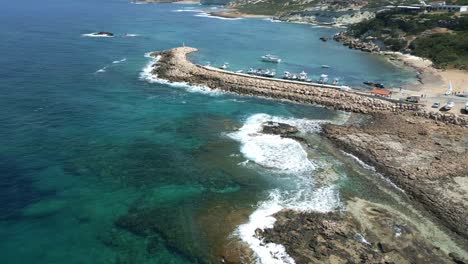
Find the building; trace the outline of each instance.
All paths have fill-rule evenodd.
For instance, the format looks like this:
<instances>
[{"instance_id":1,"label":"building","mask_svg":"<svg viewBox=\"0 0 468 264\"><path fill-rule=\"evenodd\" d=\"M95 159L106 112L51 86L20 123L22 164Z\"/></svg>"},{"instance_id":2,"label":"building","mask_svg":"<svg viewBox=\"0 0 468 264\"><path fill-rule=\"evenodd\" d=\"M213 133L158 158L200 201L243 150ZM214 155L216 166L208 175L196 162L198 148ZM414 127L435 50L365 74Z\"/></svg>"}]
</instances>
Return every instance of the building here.
<instances>
[{"instance_id":1,"label":"building","mask_svg":"<svg viewBox=\"0 0 468 264\"><path fill-rule=\"evenodd\" d=\"M386 6L386 8L402 13L408 13L413 14L429 12L458 12L462 13L464 12L468 12L468 5L448 5L444 2L440 1L439 2L435 2L428 4L421 2L421 4L408 5L390 6Z\"/></svg>"},{"instance_id":2,"label":"building","mask_svg":"<svg viewBox=\"0 0 468 264\"><path fill-rule=\"evenodd\" d=\"M385 89L375 88L374 88L371 90L371 94L375 96L388 97L390 97L392 93L391 91Z\"/></svg>"},{"instance_id":3,"label":"building","mask_svg":"<svg viewBox=\"0 0 468 264\"><path fill-rule=\"evenodd\" d=\"M446 4L441 5L437 4L438 5L431 5L429 9L429 11L444 12L467 12L468 10L468 6L452 5L444 5Z\"/></svg>"}]
</instances>

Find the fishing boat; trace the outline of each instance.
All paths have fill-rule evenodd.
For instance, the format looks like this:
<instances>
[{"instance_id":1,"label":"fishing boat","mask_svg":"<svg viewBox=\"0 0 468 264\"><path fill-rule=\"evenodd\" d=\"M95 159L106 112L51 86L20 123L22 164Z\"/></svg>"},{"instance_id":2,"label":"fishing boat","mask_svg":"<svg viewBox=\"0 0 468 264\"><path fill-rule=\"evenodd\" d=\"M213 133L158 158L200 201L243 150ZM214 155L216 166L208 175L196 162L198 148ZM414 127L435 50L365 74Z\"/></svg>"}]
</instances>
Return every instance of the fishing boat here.
<instances>
[{"instance_id":1,"label":"fishing boat","mask_svg":"<svg viewBox=\"0 0 468 264\"><path fill-rule=\"evenodd\" d=\"M281 61L281 59L277 56L269 54L265 55L261 57L262 61L276 63L280 63Z\"/></svg>"},{"instance_id":2,"label":"fishing boat","mask_svg":"<svg viewBox=\"0 0 468 264\"><path fill-rule=\"evenodd\" d=\"M283 77L281 78L286 79L291 79L292 76L290 72L286 71L283 73Z\"/></svg>"},{"instance_id":3,"label":"fishing boat","mask_svg":"<svg viewBox=\"0 0 468 264\"><path fill-rule=\"evenodd\" d=\"M448 101L444 107L444 109L448 111L452 109L455 105L456 104L452 101Z\"/></svg>"},{"instance_id":4,"label":"fishing boat","mask_svg":"<svg viewBox=\"0 0 468 264\"><path fill-rule=\"evenodd\" d=\"M330 68L330 66L328 65L321 65L322 68Z\"/></svg>"}]
</instances>

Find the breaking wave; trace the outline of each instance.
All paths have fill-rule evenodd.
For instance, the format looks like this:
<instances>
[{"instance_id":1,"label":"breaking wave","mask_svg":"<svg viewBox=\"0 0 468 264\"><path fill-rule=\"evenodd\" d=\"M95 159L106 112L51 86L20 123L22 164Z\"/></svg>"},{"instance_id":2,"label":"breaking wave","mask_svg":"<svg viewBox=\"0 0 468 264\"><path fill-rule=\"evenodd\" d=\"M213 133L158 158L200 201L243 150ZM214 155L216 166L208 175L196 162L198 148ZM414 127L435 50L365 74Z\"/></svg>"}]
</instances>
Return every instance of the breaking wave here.
<instances>
[{"instance_id":1,"label":"breaking wave","mask_svg":"<svg viewBox=\"0 0 468 264\"><path fill-rule=\"evenodd\" d=\"M258 263L284 263L288 264L295 263L285 250L284 246L272 243L265 243L262 238L255 236L255 229L272 228L276 220L272 215L284 209L291 209L301 211L313 211L327 212L340 207L340 201L338 191L334 186L317 187L314 182L313 175L317 165L312 161L308 159L307 153L301 143L289 138L283 138L278 135L271 135L262 133L262 124L269 121L284 123L297 127L300 133L311 133L320 131L320 124L326 121L278 117L262 114L256 114L249 117L238 131L227 135L241 144L241 153L248 161L238 165L244 166L250 162L257 164L264 168L273 180L280 183L281 187L270 191L268 199L259 203L256 210L250 216L248 222L239 226L235 233L256 253Z\"/></svg>"},{"instance_id":2,"label":"breaking wave","mask_svg":"<svg viewBox=\"0 0 468 264\"><path fill-rule=\"evenodd\" d=\"M140 73L140 80L146 81L150 83L157 83L167 85L178 88L182 88L189 92L205 94L215 96L220 95L225 93L220 90L216 89L212 89L206 86L191 85L185 82L170 82L167 80L159 78L153 71L155 69L156 65L160 58L160 56L155 58L150 55L152 53L146 53L144 57L150 58L150 60Z\"/></svg>"}]
</instances>

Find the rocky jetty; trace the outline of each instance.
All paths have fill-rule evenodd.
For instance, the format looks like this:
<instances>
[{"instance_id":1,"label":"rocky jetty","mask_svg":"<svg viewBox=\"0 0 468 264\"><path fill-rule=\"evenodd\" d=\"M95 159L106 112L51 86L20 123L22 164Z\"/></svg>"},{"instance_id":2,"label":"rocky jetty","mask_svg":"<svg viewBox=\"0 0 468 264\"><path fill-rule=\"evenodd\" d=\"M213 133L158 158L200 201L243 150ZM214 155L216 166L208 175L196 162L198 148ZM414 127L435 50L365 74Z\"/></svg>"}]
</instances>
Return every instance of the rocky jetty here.
<instances>
[{"instance_id":1,"label":"rocky jetty","mask_svg":"<svg viewBox=\"0 0 468 264\"><path fill-rule=\"evenodd\" d=\"M343 43L344 46L348 46L351 49L356 49L367 52L380 52L380 47L374 43L370 41L363 41L359 39L351 37L345 32L341 32L334 35L333 38L336 41Z\"/></svg>"},{"instance_id":2,"label":"rocky jetty","mask_svg":"<svg viewBox=\"0 0 468 264\"><path fill-rule=\"evenodd\" d=\"M158 52L154 52L150 55L159 59L153 66L152 74L170 82L184 82L191 85L205 86L211 88L247 95L289 100L304 103L316 104L339 110L364 114L388 112L400 113L409 112L415 115L422 116L447 123L456 124L462 126L468 126L468 119L454 114L437 114L421 110L419 105L373 96L367 93L355 91L345 91L336 86L304 83L279 79L265 78L225 71L192 63L187 59L187 55L198 50L190 47L180 47Z\"/></svg>"},{"instance_id":3,"label":"rocky jetty","mask_svg":"<svg viewBox=\"0 0 468 264\"><path fill-rule=\"evenodd\" d=\"M434 246L422 236L418 229L406 220L383 207L362 200L352 201L349 206L354 211L346 212L320 213L316 212L299 212L287 210L275 214L276 222L273 228L264 230L257 230L257 235L263 238L265 243L275 243L284 245L288 253L295 259L296 263L465 263L462 257L455 253L446 253Z\"/></svg>"},{"instance_id":4,"label":"rocky jetty","mask_svg":"<svg viewBox=\"0 0 468 264\"><path fill-rule=\"evenodd\" d=\"M347 126L325 125L323 131L324 135L340 148L355 155L368 164L374 166L377 170L385 175L406 192L410 197L419 202L443 224L466 239L468 238L468 130L464 127L438 122L429 119L411 115L397 115L389 113L373 114L372 120L364 124Z\"/></svg>"},{"instance_id":5,"label":"rocky jetty","mask_svg":"<svg viewBox=\"0 0 468 264\"><path fill-rule=\"evenodd\" d=\"M207 86L207 87L241 94L289 100L304 103L318 104L323 106L345 111L360 113L365 113L413 110L417 105L407 105L403 103L404 107L399 107L394 101L382 99L364 93L344 91L336 87L324 85L314 85L298 82L264 78L224 71L195 64L185 58L189 54L197 51L197 49L188 47L180 47L164 51L152 53L152 56L158 58L158 62L154 64L153 74L163 79L173 82L183 82L193 85Z\"/></svg>"}]
</instances>

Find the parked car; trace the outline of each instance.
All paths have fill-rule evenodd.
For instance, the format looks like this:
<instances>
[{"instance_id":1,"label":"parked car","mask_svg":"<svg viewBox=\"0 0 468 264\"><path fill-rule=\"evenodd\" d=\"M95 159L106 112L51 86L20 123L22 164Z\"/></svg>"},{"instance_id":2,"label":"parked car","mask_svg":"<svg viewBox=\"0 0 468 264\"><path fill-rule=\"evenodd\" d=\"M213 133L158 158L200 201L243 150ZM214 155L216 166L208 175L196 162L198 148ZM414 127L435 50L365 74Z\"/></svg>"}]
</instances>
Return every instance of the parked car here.
<instances>
[{"instance_id":1,"label":"parked car","mask_svg":"<svg viewBox=\"0 0 468 264\"><path fill-rule=\"evenodd\" d=\"M439 102L435 102L432 106L432 108L439 108L440 107L440 103Z\"/></svg>"}]
</instances>

